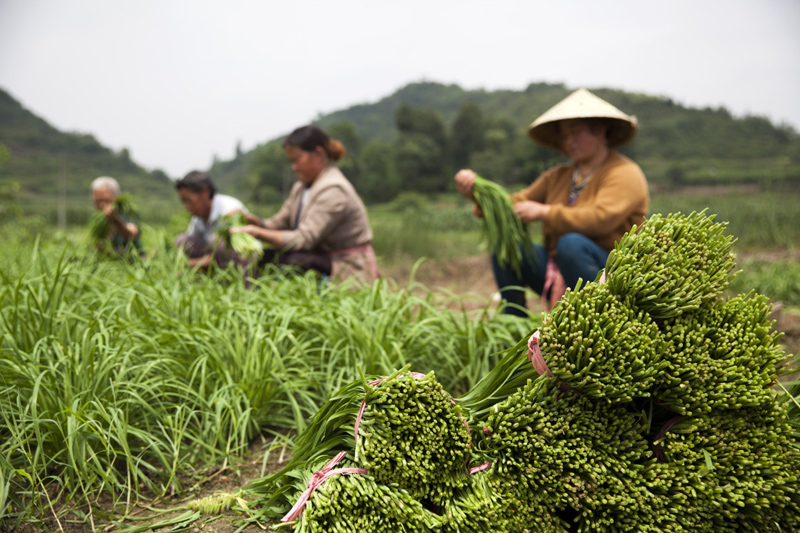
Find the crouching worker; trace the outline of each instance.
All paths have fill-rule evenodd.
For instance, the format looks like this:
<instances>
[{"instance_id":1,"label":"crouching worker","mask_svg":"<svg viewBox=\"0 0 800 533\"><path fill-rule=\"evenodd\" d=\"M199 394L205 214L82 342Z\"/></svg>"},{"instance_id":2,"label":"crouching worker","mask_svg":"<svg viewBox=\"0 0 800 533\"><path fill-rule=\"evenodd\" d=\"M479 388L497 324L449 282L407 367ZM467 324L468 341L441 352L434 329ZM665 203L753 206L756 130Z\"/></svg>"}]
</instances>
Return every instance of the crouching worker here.
<instances>
[{"instance_id":1,"label":"crouching worker","mask_svg":"<svg viewBox=\"0 0 800 533\"><path fill-rule=\"evenodd\" d=\"M247 214L245 206L236 198L218 193L209 174L198 171L192 171L175 183L181 201L186 209L192 216L186 233L179 235L176 239L176 246L184 251L191 266L205 269L214 264L224 269L231 265L247 268L251 260L241 256L232 249L228 249L216 233L222 222L222 217L239 212Z\"/></svg>"},{"instance_id":2,"label":"crouching worker","mask_svg":"<svg viewBox=\"0 0 800 533\"><path fill-rule=\"evenodd\" d=\"M138 216L130 203L128 196L121 194L120 186L116 179L104 176L94 179L91 185L92 200L98 215L92 219L90 230L98 252L108 256L127 257L144 257L145 253L140 240L140 229L137 223Z\"/></svg>"},{"instance_id":3,"label":"crouching worker","mask_svg":"<svg viewBox=\"0 0 800 533\"><path fill-rule=\"evenodd\" d=\"M262 259L262 267L271 262L305 271L313 270L336 280L351 278L370 285L379 275L372 245L372 233L365 206L352 185L335 164L347 153L339 140L332 139L320 128L310 125L295 129L284 142L283 147L297 180L288 198L276 214L264 220L252 215L247 216L249 226L231 228L231 232L247 233L269 244Z\"/></svg>"},{"instance_id":4,"label":"crouching worker","mask_svg":"<svg viewBox=\"0 0 800 533\"><path fill-rule=\"evenodd\" d=\"M637 131L637 120L586 90L579 89L547 111L530 125L527 133L533 141L548 148L561 151L570 161L547 170L525 189L510 195L516 214L524 223L541 222L544 244L523 248L524 262L520 273L500 264L494 255L492 261L494 276L503 299L520 307L506 306L503 312L524 317L525 295L521 287L527 286L548 299L546 306L550 307L560 298L567 287L575 288L580 278L585 283L594 281L617 241L635 225L640 226L648 212L649 196L645 175L636 163L618 152L616 148L632 140ZM456 173L455 180L458 191L474 200L473 190L476 174L469 168ZM476 204L475 214L482 216Z\"/></svg>"}]
</instances>

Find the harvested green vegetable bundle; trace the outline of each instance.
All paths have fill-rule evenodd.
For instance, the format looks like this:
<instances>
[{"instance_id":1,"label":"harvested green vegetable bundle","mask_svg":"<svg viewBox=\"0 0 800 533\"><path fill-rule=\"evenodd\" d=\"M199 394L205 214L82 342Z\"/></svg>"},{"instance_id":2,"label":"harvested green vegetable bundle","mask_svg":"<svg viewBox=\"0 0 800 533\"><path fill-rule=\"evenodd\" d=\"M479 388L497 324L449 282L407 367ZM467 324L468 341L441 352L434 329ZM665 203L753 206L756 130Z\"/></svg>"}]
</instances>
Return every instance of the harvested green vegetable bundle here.
<instances>
[{"instance_id":1,"label":"harvested green vegetable bundle","mask_svg":"<svg viewBox=\"0 0 800 533\"><path fill-rule=\"evenodd\" d=\"M470 433L461 408L436 380L432 372L426 375L414 375L408 372L396 372L367 390L362 419L358 428L356 455L379 483L394 484L407 490L413 497L440 505L452 498L454 491L467 483L466 469L470 453Z\"/></svg>"},{"instance_id":2,"label":"harvested green vegetable bundle","mask_svg":"<svg viewBox=\"0 0 800 533\"><path fill-rule=\"evenodd\" d=\"M800 451L794 447L793 429L786 415L786 404L776 401L762 407L725 412L721 414L696 418L684 418L670 427L659 441L667 461L658 482L674 504L664 511L674 513L673 519L688 531L732 531L773 532L800 531Z\"/></svg>"},{"instance_id":3,"label":"harvested green vegetable bundle","mask_svg":"<svg viewBox=\"0 0 800 533\"><path fill-rule=\"evenodd\" d=\"M316 413L308 427L297 439L293 457L281 471L251 483L244 489L257 499L255 520L272 519L285 513L292 504L291 498L298 475L344 451L353 456L356 465L366 467L377 482L406 490L416 499L442 504L453 496L454 491L467 483L466 471L470 450L470 433L461 409L443 389L432 373L426 375L410 373L407 366L382 379L369 382L364 378L346 385ZM358 445L355 439L357 421ZM363 415L359 418L363 404Z\"/></svg>"},{"instance_id":4,"label":"harvested green vegetable bundle","mask_svg":"<svg viewBox=\"0 0 800 533\"><path fill-rule=\"evenodd\" d=\"M645 310L655 319L675 318L683 313L698 309L701 305L713 302L727 287L734 275L734 256L731 252L734 238L722 235L727 224L713 222L714 216L706 216L705 211L687 216L678 213L663 217L657 214L650 216L639 229L635 227L622 237L608 257L605 271L608 284L616 295L630 295L638 308Z\"/></svg>"},{"instance_id":5,"label":"harvested green vegetable bundle","mask_svg":"<svg viewBox=\"0 0 800 533\"><path fill-rule=\"evenodd\" d=\"M478 474L470 477L468 484L460 490L454 498L445 505L441 520L440 533L451 533L472 532L479 533L500 532L505 531L498 527L498 518L497 513L500 506L498 499L488 487L485 482L486 476Z\"/></svg>"},{"instance_id":6,"label":"harvested green vegetable bundle","mask_svg":"<svg viewBox=\"0 0 800 533\"><path fill-rule=\"evenodd\" d=\"M246 233L231 233L230 229L234 227L241 227L249 225L242 213L234 213L220 217L218 224L217 231L218 237L224 242L227 248L232 249L241 256L246 257L260 257L263 253L263 243L253 236Z\"/></svg>"},{"instance_id":7,"label":"harvested green vegetable bundle","mask_svg":"<svg viewBox=\"0 0 800 533\"><path fill-rule=\"evenodd\" d=\"M648 491L640 472L650 460L651 453L644 435L646 429L643 420L620 407L592 401L586 397L561 390L554 380L543 377L531 382L493 409L486 422L486 433L481 442L482 451L492 462L492 473L507 484L515 484L528 493L541 495L543 506L555 510L570 510L577 513L581 531L616 531L614 524L629 524L620 530L647 531L654 520L658 506L657 498Z\"/></svg>"},{"instance_id":8,"label":"harvested green vegetable bundle","mask_svg":"<svg viewBox=\"0 0 800 533\"><path fill-rule=\"evenodd\" d=\"M446 505L441 520L440 533L565 533L569 531L568 526L553 512L542 503L541 495L529 492L514 480L507 477L498 477L490 470L470 475L470 484Z\"/></svg>"},{"instance_id":9,"label":"harvested green vegetable bundle","mask_svg":"<svg viewBox=\"0 0 800 533\"><path fill-rule=\"evenodd\" d=\"M554 310L544 318L541 333L541 350L549 370L559 380L582 395L611 402L630 401L636 397L648 397L656 377L664 365L659 359L664 343L657 325L645 312L636 310L614 295L606 284L590 283L581 291L568 290Z\"/></svg>"},{"instance_id":10,"label":"harvested green vegetable bundle","mask_svg":"<svg viewBox=\"0 0 800 533\"><path fill-rule=\"evenodd\" d=\"M438 528L438 517L426 509L404 490L379 484L372 476L364 474L341 475L332 476L320 484L310 495L302 512L296 520L274 528L292 527L295 533L322 533L331 531L345 533L372 533L421 532Z\"/></svg>"},{"instance_id":11,"label":"harvested green vegetable bundle","mask_svg":"<svg viewBox=\"0 0 800 533\"><path fill-rule=\"evenodd\" d=\"M789 406L787 412L790 423L794 429L794 433L795 441L793 445L800 450L800 379L794 381L794 385L787 391L785 391L783 398ZM796 363L800 362L800 357L797 358Z\"/></svg>"},{"instance_id":12,"label":"harvested green vegetable bundle","mask_svg":"<svg viewBox=\"0 0 800 533\"><path fill-rule=\"evenodd\" d=\"M514 210L508 194L502 186L477 175L473 189L473 195L483 214L483 236L490 248L496 255L498 261L501 266L513 268L519 274L524 259L522 254L531 249L531 242L527 227L521 220Z\"/></svg>"},{"instance_id":13,"label":"harvested green vegetable bundle","mask_svg":"<svg viewBox=\"0 0 800 533\"><path fill-rule=\"evenodd\" d=\"M89 232L92 242L101 242L108 238L111 228L111 223L102 210L98 210L93 214L89 224ZM126 193L122 193L114 199L114 209L119 215L124 216L130 219L138 216L138 212L133 203L131 194Z\"/></svg>"},{"instance_id":14,"label":"harvested green vegetable bundle","mask_svg":"<svg viewBox=\"0 0 800 533\"><path fill-rule=\"evenodd\" d=\"M757 406L772 400L771 384L785 359L784 353L778 343L780 335L772 330L773 322L768 319L772 308L768 298L752 293L723 301L718 301L695 312L685 314L665 324L664 336L668 344L663 357L667 366L657 379L657 394L659 403L681 414L696 415L719 409L737 409Z\"/></svg>"},{"instance_id":15,"label":"harvested green vegetable bundle","mask_svg":"<svg viewBox=\"0 0 800 533\"><path fill-rule=\"evenodd\" d=\"M306 476L317 467L332 459L341 451L353 452L355 448L354 426L365 391L367 377L345 385L330 398L314 415L310 423L297 437L291 459L282 469L268 476L254 480L242 489L250 497L255 497L254 505L257 509L250 521L267 521L283 516L294 503L297 479Z\"/></svg>"}]
</instances>

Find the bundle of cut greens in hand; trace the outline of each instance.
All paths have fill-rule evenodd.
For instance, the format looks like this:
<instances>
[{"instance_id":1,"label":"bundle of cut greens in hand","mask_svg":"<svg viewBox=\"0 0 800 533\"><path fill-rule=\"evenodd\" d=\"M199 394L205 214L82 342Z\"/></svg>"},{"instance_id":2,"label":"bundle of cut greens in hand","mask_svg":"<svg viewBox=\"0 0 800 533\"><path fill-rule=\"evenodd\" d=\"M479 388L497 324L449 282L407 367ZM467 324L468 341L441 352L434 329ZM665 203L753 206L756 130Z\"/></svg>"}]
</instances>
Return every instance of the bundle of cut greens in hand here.
<instances>
[{"instance_id":1,"label":"bundle of cut greens in hand","mask_svg":"<svg viewBox=\"0 0 800 533\"><path fill-rule=\"evenodd\" d=\"M111 228L111 222L103 210L97 210L90 220L89 229L90 237L93 242L98 243L108 238ZM138 212L133 204L131 195L122 192L114 201L114 210L116 214L132 219L138 216Z\"/></svg>"},{"instance_id":2,"label":"bundle of cut greens in hand","mask_svg":"<svg viewBox=\"0 0 800 533\"><path fill-rule=\"evenodd\" d=\"M523 261L523 251L527 252L531 245L527 227L515 212L507 191L500 185L476 175L473 191L473 195L483 214L483 236L490 248L495 254L500 265L506 267L510 266L519 274Z\"/></svg>"},{"instance_id":3,"label":"bundle of cut greens in hand","mask_svg":"<svg viewBox=\"0 0 800 533\"><path fill-rule=\"evenodd\" d=\"M234 213L222 216L219 220L217 230L217 235L225 244L229 249L233 249L235 252L244 257L260 257L263 253L263 244L252 235L245 233L231 233L230 229L234 227L241 227L249 225L247 221L242 213Z\"/></svg>"}]
</instances>

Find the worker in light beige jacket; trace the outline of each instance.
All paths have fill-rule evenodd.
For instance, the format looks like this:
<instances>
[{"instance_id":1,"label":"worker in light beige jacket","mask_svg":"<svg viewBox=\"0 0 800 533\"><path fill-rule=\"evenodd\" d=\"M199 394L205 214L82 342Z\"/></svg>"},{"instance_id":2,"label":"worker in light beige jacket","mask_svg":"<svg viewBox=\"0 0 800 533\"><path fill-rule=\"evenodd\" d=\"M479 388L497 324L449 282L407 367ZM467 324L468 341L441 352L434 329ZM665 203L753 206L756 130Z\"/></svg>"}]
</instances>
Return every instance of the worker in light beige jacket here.
<instances>
[{"instance_id":1,"label":"worker in light beige jacket","mask_svg":"<svg viewBox=\"0 0 800 533\"><path fill-rule=\"evenodd\" d=\"M246 215L250 225L239 228L232 228L230 232L244 232L272 245L272 249L265 250L262 266L270 262L296 268L302 271L314 270L337 280L352 278L369 284L379 276L372 243L372 233L365 206L352 185L335 164L346 154L345 148L338 140L332 139L320 128L310 125L296 129L288 136L283 146L297 179L288 198L274 216L262 220L252 215Z\"/></svg>"}]
</instances>

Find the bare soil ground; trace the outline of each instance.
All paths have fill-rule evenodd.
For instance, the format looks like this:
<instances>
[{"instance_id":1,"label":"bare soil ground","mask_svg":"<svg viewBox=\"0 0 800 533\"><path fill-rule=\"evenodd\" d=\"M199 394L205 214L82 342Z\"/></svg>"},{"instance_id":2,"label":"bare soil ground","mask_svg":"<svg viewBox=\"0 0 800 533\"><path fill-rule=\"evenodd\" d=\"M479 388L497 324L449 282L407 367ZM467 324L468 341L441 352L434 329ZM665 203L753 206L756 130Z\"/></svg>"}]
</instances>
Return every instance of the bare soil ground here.
<instances>
[{"instance_id":1,"label":"bare soil ground","mask_svg":"<svg viewBox=\"0 0 800 533\"><path fill-rule=\"evenodd\" d=\"M493 304L496 290L488 258L482 255L440 261L428 261L419 266L414 279L430 289L463 296L462 304L469 309L479 309ZM132 514L139 519L153 513L145 507L164 509L180 508L158 519L182 515L187 501L220 492L234 492L250 481L261 477L265 448L265 444L260 441L254 443L240 464L223 468L210 466L210 476L189 496L170 498L142 503ZM779 302L775 302L775 329L784 333L781 343L787 354L800 354L800 311L786 309ZM204 517L191 524L189 532L230 533L236 532L244 515L230 511L220 517ZM106 523L95 523L96 528L74 517L61 520L60 525L64 531L74 533L92 531L113 531L120 530L115 525ZM383 275L394 280L401 286L405 286L408 282L412 267L410 263L384 268ZM289 458L280 456L280 452L272 452L263 472L275 472ZM52 520L42 526L24 528L25 532L60 530L59 525ZM539 300L529 298L528 307L537 312L541 310ZM263 531L262 527L253 524L241 530L246 533ZM149 521L127 520L124 527L141 526ZM768 257L780 258L784 252L767 252ZM0 531L11 531L6 529L0 522ZM168 527L155 531L168 531Z\"/></svg>"}]
</instances>

